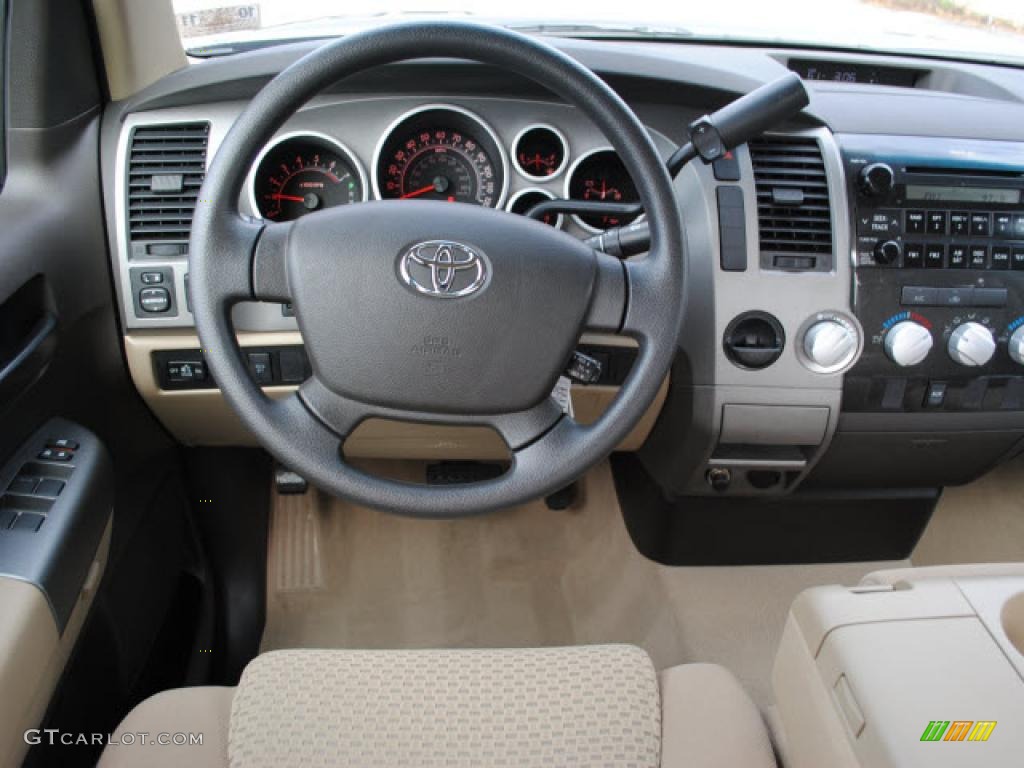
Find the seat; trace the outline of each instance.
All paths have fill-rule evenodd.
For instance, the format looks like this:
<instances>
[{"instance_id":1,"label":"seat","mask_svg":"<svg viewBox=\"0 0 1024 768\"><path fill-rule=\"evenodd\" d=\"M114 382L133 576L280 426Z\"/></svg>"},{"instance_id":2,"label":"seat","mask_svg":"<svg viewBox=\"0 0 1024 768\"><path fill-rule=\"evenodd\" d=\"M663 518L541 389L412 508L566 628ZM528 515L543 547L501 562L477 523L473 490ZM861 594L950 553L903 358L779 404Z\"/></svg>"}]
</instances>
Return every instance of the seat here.
<instances>
[{"instance_id":1,"label":"seat","mask_svg":"<svg viewBox=\"0 0 1024 768\"><path fill-rule=\"evenodd\" d=\"M294 650L264 653L248 665L237 688L198 687L164 692L142 702L125 718L101 758L99 768L194 766L198 768L281 768L285 766L468 766L588 766L719 768L769 768L776 765L770 741L759 711L728 670L712 664L678 666L657 674L646 652L629 645L605 645L539 649L378 651ZM159 744L159 734L203 734L202 745ZM149 733L147 744L123 743L124 735Z\"/></svg>"}]
</instances>

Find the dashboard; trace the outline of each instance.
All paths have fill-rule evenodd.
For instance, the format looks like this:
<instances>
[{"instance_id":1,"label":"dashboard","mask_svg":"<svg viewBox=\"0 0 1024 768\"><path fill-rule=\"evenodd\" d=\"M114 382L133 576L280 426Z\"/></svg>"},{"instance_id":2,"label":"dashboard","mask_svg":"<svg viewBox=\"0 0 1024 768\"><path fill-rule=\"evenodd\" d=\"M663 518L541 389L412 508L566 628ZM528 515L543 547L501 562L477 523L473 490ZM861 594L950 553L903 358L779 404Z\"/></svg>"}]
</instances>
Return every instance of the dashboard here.
<instances>
[{"instance_id":1,"label":"dashboard","mask_svg":"<svg viewBox=\"0 0 1024 768\"><path fill-rule=\"evenodd\" d=\"M684 139L689 122L789 70L803 75L813 100L803 115L710 165L690 164L674 180L688 247L687 277L678 290L688 316L673 370L648 418L621 448L637 451L647 469L670 494L769 497L818 488L938 486L971 480L1019 450L1024 433L1024 129L1024 73L1009 68L908 58L681 44L563 41L556 44L600 74L631 104L666 159ZM300 109L254 159L238 210L271 221L289 221L327 208L381 199L428 199L501 208L522 215L549 199L635 203L636 186L602 134L576 110L512 74L465 62L432 60L386 67L335 87ZM129 363L137 388L166 426L187 444L247 442L208 375L190 314L187 286L188 224L203 173L235 118L260 86L311 47L298 43L207 62L167 77L129 103L113 104L104 121L103 167L112 255ZM309 372L296 319L287 305L254 303L237 306L233 319L253 377L272 397L289 393ZM490 458L497 448L483 436L390 425L355 453L372 456ZM574 399L592 418L611 402L637 351L631 340L583 337L579 348L602 363L602 380L574 389ZM553 214L541 219L582 239L641 219L639 215Z\"/></svg>"}]
</instances>

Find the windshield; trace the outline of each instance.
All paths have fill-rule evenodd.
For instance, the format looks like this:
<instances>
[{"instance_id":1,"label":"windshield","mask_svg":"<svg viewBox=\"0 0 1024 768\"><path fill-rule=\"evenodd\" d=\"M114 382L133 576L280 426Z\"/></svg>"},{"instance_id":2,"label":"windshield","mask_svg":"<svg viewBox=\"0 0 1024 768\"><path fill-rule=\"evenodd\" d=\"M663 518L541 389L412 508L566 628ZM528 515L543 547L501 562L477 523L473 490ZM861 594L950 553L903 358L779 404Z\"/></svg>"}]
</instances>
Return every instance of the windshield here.
<instances>
[{"instance_id":1,"label":"windshield","mask_svg":"<svg viewBox=\"0 0 1024 768\"><path fill-rule=\"evenodd\" d=\"M661 0L623 0L618 3L595 4L592 0L518 0L502 5L490 0L366 0L352 4L331 0L264 0L242 3L225 0L172 0L184 47L199 54L228 53L236 46L263 41L329 37L401 19L444 16L491 22L537 34L586 37L637 37L730 40L939 55L1024 64L1024 0L717 0L701 3ZM437 51L438 56L457 55L457 51Z\"/></svg>"}]
</instances>

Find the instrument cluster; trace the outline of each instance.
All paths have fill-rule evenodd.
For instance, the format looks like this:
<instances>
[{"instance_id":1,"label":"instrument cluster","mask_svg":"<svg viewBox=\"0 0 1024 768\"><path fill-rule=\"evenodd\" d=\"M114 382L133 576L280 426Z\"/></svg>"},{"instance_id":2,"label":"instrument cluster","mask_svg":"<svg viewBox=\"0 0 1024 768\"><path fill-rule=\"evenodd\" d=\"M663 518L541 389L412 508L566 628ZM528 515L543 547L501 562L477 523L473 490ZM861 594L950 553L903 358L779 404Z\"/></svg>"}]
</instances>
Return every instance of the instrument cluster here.
<instances>
[{"instance_id":1,"label":"instrument cluster","mask_svg":"<svg viewBox=\"0 0 1024 768\"><path fill-rule=\"evenodd\" d=\"M321 132L294 131L273 139L258 157L250 174L249 203L253 212L270 221L289 221L330 207L360 203L369 199L411 201L426 199L501 208L523 216L540 203L561 198L586 201L637 202L637 190L619 157L611 147L590 148L574 157L568 138L557 126L534 122L519 129L506 147L494 128L472 111L448 103L418 106L397 116L379 138L367 174L359 158L340 141ZM549 214L540 217L542 222L562 229L569 220L583 233L595 233L630 222L621 216Z\"/></svg>"}]
</instances>

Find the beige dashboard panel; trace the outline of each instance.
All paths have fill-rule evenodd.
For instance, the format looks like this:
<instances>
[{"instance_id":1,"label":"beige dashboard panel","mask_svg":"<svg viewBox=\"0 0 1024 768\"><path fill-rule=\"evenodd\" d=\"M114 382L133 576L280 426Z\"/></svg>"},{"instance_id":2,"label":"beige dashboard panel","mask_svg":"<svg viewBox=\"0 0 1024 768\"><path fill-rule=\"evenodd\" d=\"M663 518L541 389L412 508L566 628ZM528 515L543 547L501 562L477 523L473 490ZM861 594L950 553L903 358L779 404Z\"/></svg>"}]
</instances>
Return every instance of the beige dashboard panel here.
<instances>
[{"instance_id":1,"label":"beige dashboard panel","mask_svg":"<svg viewBox=\"0 0 1024 768\"><path fill-rule=\"evenodd\" d=\"M135 385L154 413L167 429L186 445L223 446L257 445L255 438L240 421L217 389L166 391L160 389L152 366L152 353L161 350L200 348L197 335L175 331L145 331L128 334L124 338L127 361ZM507 457L507 449L496 434L485 428L446 427L372 419L362 424L345 443L345 455L356 458L453 459L498 459ZM583 423L590 423L601 415L619 391L614 386L573 387L573 401L576 417ZM666 378L654 402L640 422L619 446L619 450L636 450L646 439L663 405L669 387ZM238 333L238 340L241 347L294 345L303 343L298 332ZM264 392L271 397L283 397L295 390L294 386L264 387ZM632 344L627 339L602 336L593 340L605 344Z\"/></svg>"}]
</instances>

